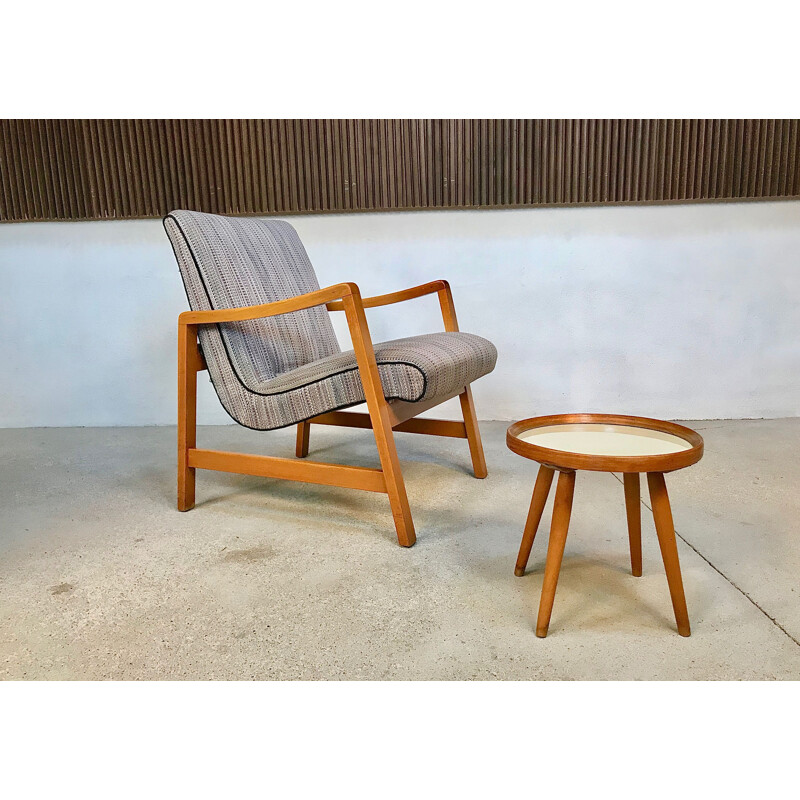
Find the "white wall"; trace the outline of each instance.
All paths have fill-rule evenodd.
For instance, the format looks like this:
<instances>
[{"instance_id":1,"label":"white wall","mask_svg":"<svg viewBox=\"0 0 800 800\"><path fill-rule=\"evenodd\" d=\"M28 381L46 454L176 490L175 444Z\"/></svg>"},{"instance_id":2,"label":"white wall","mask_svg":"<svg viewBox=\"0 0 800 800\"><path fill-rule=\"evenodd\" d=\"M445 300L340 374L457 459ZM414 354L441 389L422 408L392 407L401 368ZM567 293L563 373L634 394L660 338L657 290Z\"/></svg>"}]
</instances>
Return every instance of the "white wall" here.
<instances>
[{"instance_id":1,"label":"white wall","mask_svg":"<svg viewBox=\"0 0 800 800\"><path fill-rule=\"evenodd\" d=\"M501 419L576 410L621 412L676 418L792 417L800 414L800 202L305 216L291 218L306 245L322 284L355 280L366 297L443 277L451 281L462 329L489 337L500 350L497 370L474 386L480 416ZM176 397L175 359L176 317L186 304L172 252L159 221L0 224L0 427L174 424ZM423 298L399 308L376 309L369 314L375 340L441 329L435 298ZM205 379L200 391L200 422L229 422Z\"/></svg>"}]
</instances>

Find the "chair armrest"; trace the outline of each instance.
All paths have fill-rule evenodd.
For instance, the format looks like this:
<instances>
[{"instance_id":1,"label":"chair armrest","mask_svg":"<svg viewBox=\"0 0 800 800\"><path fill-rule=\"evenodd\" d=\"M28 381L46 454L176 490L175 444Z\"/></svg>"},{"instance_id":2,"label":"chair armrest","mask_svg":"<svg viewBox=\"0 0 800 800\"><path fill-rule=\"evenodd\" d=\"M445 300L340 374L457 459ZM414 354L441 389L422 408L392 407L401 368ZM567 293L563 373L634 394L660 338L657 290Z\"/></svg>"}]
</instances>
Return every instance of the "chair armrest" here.
<instances>
[{"instance_id":1,"label":"chair armrest","mask_svg":"<svg viewBox=\"0 0 800 800\"><path fill-rule=\"evenodd\" d=\"M348 297L360 303L360 295L357 285L353 283L342 283L284 300L258 305L226 309L193 311L187 311L179 314L179 323L183 325L199 325L251 320L285 314L325 304Z\"/></svg>"},{"instance_id":2,"label":"chair armrest","mask_svg":"<svg viewBox=\"0 0 800 800\"><path fill-rule=\"evenodd\" d=\"M362 298L362 308L372 308L396 303L435 293L438 295L446 331L458 331L458 327L452 295L449 284L446 280L438 280L404 290L368 298ZM334 300L326 304L329 311L345 310L345 304L338 300Z\"/></svg>"},{"instance_id":3,"label":"chair armrest","mask_svg":"<svg viewBox=\"0 0 800 800\"><path fill-rule=\"evenodd\" d=\"M443 289L446 282L438 280L408 289L369 298L362 298L363 308L369 308L392 304L412 299L437 292ZM332 301L327 304L328 310L333 311L344 310L343 302L338 301Z\"/></svg>"}]
</instances>

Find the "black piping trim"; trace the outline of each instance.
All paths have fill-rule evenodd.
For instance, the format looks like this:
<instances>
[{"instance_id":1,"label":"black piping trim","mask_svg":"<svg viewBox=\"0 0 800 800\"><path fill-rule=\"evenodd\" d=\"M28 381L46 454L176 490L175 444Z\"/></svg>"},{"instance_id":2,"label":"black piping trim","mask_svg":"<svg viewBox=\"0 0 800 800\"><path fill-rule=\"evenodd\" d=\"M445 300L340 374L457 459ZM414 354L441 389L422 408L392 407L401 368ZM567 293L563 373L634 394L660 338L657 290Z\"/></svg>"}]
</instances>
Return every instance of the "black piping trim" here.
<instances>
[{"instance_id":1,"label":"black piping trim","mask_svg":"<svg viewBox=\"0 0 800 800\"><path fill-rule=\"evenodd\" d=\"M212 323L216 326L232 371L243 389L257 396L268 397L278 396L303 389L334 377L358 371L359 367L350 367L298 386L275 392L260 392L251 388L243 381L236 368L223 333L220 323ZM170 213L161 220L171 245L176 261L181 260L166 227L166 220L171 219L179 231L190 254L210 307L214 309L206 283L195 255L178 220ZM407 402L420 402L425 396L428 384L427 376L421 368L413 363L402 361L380 361L376 360L377 366L406 366L417 370L423 378L423 388L419 396L413 400L406 400L399 396L385 396L386 400L403 400ZM318 414L273 428L255 428L240 421L229 411L209 369L209 376L219 400L226 412L236 422L254 431L275 430L294 425L312 418ZM345 404L321 413L327 413L348 408L365 402L365 399ZM185 280L181 272L182 282L187 299L187 304L192 308Z\"/></svg>"}]
</instances>

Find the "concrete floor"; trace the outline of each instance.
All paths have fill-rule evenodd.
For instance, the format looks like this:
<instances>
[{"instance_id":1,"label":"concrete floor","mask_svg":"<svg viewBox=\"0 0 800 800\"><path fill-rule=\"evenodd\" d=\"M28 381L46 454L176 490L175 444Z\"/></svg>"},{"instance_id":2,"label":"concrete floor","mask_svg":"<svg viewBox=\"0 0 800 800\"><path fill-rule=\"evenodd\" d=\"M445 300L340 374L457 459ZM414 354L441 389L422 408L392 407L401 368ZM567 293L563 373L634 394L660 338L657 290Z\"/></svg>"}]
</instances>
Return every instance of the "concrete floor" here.
<instances>
[{"instance_id":1,"label":"concrete floor","mask_svg":"<svg viewBox=\"0 0 800 800\"><path fill-rule=\"evenodd\" d=\"M548 639L534 637L550 513L549 503L525 578L515 578L513 568L537 466L508 452L504 442L505 423L482 424L490 475L484 482L471 478L466 442L402 434L397 435L419 542L410 550L397 547L386 497L375 494L198 471L197 507L184 515L174 510L174 428L0 430L0 678L22 679L800 679L800 419L693 423L706 439L706 458L694 467L668 476L693 634L686 640L677 634L650 512L644 507L644 577L630 576L622 486L614 475L579 473L572 522ZM310 457L373 466L378 463L370 432L313 428ZM292 455L294 431L259 434L234 426L200 429L199 446Z\"/></svg>"}]
</instances>

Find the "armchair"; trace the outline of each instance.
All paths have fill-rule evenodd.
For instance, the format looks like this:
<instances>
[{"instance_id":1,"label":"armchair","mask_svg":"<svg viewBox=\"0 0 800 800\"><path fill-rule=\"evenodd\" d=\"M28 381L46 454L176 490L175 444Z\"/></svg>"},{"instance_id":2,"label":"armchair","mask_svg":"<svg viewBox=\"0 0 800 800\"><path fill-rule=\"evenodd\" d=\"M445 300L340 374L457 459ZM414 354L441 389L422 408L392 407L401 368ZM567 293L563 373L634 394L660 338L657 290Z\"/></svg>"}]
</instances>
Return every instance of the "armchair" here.
<instances>
[{"instance_id":1,"label":"armchair","mask_svg":"<svg viewBox=\"0 0 800 800\"><path fill-rule=\"evenodd\" d=\"M178 261L191 309L178 316L178 509L186 512L195 504L195 470L200 468L361 489L388 494L399 544L412 547L416 537L394 439L394 431L464 438L468 441L475 477L484 478L487 473L470 384L494 368L497 350L486 339L459 332L450 285L445 280L363 300L355 283L342 283L320 289L296 231L285 221L230 218L187 211L174 211L163 220ZM198 449L196 438L196 373L207 368L223 407L240 424L261 431L297 424L296 457L307 458L312 423L373 429L381 469ZM364 310L436 293L441 309L445 332L373 344ZM458 395L464 422L415 418L423 411ZM328 311L344 311L354 350L341 352L329 318ZM345 408L366 402L368 413L347 412Z\"/></svg>"}]
</instances>

